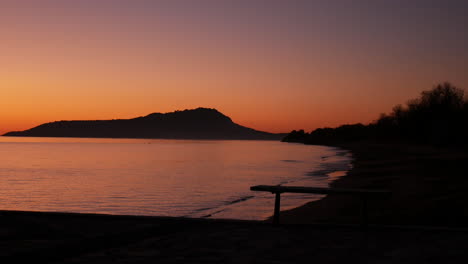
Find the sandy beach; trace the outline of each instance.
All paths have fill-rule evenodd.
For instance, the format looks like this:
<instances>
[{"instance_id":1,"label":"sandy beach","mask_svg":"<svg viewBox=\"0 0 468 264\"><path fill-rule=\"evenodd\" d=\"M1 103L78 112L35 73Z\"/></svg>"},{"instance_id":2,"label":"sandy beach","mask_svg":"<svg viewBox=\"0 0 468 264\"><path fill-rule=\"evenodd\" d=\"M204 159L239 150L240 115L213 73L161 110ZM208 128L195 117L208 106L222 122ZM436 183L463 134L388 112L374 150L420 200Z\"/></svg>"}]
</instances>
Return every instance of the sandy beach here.
<instances>
[{"instance_id":1,"label":"sandy beach","mask_svg":"<svg viewBox=\"0 0 468 264\"><path fill-rule=\"evenodd\" d=\"M375 224L458 227L466 227L468 222L468 210L466 204L468 200L468 193L466 189L468 182L466 175L468 160L468 154L461 149L411 145L393 144L383 144L364 142L344 145L339 146L351 151L354 158L352 170L345 176L332 183L332 187L343 188L383 189L393 192L390 198L371 200L368 207L370 222ZM281 216L284 223L307 223L316 222L339 223L357 223L360 219L360 200L356 197L352 197L344 195L329 195L323 199L286 212L282 212Z\"/></svg>"},{"instance_id":2,"label":"sandy beach","mask_svg":"<svg viewBox=\"0 0 468 264\"><path fill-rule=\"evenodd\" d=\"M53 213L5 212L1 214L2 224L0 230L0 253L3 263L18 263L22 261L38 263L298 263L313 261L317 263L341 263L350 261L362 263L467 263L466 245L467 231L381 228L373 228L365 232L356 227L328 225L283 225L275 227L264 222L150 217L115 216Z\"/></svg>"},{"instance_id":3,"label":"sandy beach","mask_svg":"<svg viewBox=\"0 0 468 264\"><path fill-rule=\"evenodd\" d=\"M369 205L371 226L366 232L355 225L359 220L359 201L345 196L331 195L319 201L282 213L280 226L274 226L266 221L245 221L129 216L118 216L81 214L2 211L0 215L1 256L5 263L15 263L22 260L38 263L270 263L297 263L307 261L322 263L339 263L352 261L364 263L466 263L468 256L466 242L468 236L466 207L467 195L464 189L467 181L463 173L468 155L458 151L425 147L411 147L395 145L383 145L366 143L340 147L353 151L354 166L347 176L335 182L334 187L387 189L393 192L392 198L372 201Z\"/></svg>"}]
</instances>

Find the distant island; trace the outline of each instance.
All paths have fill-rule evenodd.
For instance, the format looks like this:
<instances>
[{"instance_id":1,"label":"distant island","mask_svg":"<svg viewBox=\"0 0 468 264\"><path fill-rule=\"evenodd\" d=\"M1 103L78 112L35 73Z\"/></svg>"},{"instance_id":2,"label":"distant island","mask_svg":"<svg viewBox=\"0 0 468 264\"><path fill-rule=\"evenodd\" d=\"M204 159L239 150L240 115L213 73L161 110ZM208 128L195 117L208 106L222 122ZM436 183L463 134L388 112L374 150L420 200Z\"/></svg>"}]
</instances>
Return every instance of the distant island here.
<instances>
[{"instance_id":1,"label":"distant island","mask_svg":"<svg viewBox=\"0 0 468 264\"><path fill-rule=\"evenodd\" d=\"M38 126L24 131L7 132L4 136L28 137L72 137L95 138L149 138L172 139L235 139L258 140L280 140L286 134L275 134L256 130L236 124L228 117L215 109L205 108L199 108L195 109L165 113L153 113L146 116L129 119L99 120L79 121L59 121L47 123Z\"/></svg>"}]
</instances>

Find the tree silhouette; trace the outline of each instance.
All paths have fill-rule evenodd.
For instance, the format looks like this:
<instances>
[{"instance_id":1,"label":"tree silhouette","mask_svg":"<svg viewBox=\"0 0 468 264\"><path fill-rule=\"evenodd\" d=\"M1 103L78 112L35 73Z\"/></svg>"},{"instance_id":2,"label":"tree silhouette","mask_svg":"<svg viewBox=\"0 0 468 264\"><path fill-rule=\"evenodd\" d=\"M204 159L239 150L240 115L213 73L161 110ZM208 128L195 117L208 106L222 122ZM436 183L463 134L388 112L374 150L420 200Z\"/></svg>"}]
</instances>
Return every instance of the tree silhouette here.
<instances>
[{"instance_id":1,"label":"tree silhouette","mask_svg":"<svg viewBox=\"0 0 468 264\"><path fill-rule=\"evenodd\" d=\"M310 133L291 133L283 140L288 141L301 142L313 144L329 144L361 140L395 140L408 142L441 145L468 145L468 102L465 98L464 90L457 87L448 82L437 85L430 90L422 92L419 98L409 100L405 106L401 105L396 105L390 114L381 114L377 120L368 125L357 124L353 125L345 125L335 128L325 128L317 129Z\"/></svg>"}]
</instances>

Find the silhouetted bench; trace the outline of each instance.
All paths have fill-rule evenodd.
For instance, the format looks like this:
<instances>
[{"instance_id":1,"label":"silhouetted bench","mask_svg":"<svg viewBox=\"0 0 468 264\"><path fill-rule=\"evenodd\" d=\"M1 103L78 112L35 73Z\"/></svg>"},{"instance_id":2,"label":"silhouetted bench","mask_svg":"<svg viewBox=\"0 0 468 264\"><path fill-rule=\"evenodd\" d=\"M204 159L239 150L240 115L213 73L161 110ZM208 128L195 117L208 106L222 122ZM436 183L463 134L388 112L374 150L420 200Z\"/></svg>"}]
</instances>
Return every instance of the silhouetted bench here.
<instances>
[{"instance_id":1,"label":"silhouetted bench","mask_svg":"<svg viewBox=\"0 0 468 264\"><path fill-rule=\"evenodd\" d=\"M301 193L324 194L336 194L351 195L360 196L362 203L361 213L362 219L362 226L365 227L367 226L367 199L370 197L388 197L391 193L385 190L354 189L325 188L317 187L308 187L286 186L281 186L260 185L256 186L253 186L249 189L252 191L259 191L270 192L276 194L275 201L273 224L279 224L280 208L280 197L281 193Z\"/></svg>"}]
</instances>

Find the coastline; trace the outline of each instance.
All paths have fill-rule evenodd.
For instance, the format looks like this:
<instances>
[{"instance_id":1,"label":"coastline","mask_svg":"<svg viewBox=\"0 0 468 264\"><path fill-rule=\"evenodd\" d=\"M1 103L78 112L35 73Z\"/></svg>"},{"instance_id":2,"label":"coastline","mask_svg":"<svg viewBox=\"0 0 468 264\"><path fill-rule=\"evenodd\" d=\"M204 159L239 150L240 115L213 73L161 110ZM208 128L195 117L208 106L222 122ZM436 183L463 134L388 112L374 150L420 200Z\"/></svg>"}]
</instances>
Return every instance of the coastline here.
<instances>
[{"instance_id":1,"label":"coastline","mask_svg":"<svg viewBox=\"0 0 468 264\"><path fill-rule=\"evenodd\" d=\"M344 196L330 195L321 200L309 203L298 208L282 212L281 222L290 224L274 226L264 221L251 221L165 217L126 216L112 215L36 212L0 211L1 258L8 263L33 260L38 263L147 263L299 263L311 258L320 263L342 263L351 259L355 262L373 263L465 263L468 259L466 252L466 241L468 229L461 230L406 229L399 227L371 228L365 232L357 228L333 223L352 223L359 220L359 202ZM466 226L466 210L462 207L467 198L463 188L467 182L463 174L451 179L435 177L441 170L447 173L464 171L468 155L463 152L416 146L383 145L367 143L339 147L352 151L354 165L348 175L333 182L332 187L389 189L395 193L389 201L374 201L370 202L371 223L392 224L456 226ZM435 186L442 187L445 182L453 195L444 200L430 190ZM457 212L458 207L459 218L448 217L448 214ZM439 193L447 195L447 188ZM412 188L422 182L419 189ZM445 206L449 209L440 212ZM409 193L413 199L408 200Z\"/></svg>"},{"instance_id":2,"label":"coastline","mask_svg":"<svg viewBox=\"0 0 468 264\"><path fill-rule=\"evenodd\" d=\"M370 224L463 227L467 227L468 211L465 206L468 201L468 194L463 187L468 186L468 178L466 172L468 161L468 155L461 150L426 146L399 144L384 144L372 142L360 142L349 144L338 144L333 146L349 150L353 154L352 168L346 175L332 182L331 187L344 188L384 189L392 192L392 196L388 199L374 200L370 201L368 206L369 220ZM310 202L300 207L281 212L281 222L287 224L334 223L360 223L360 198L343 195L328 195L320 200Z\"/></svg>"}]
</instances>

